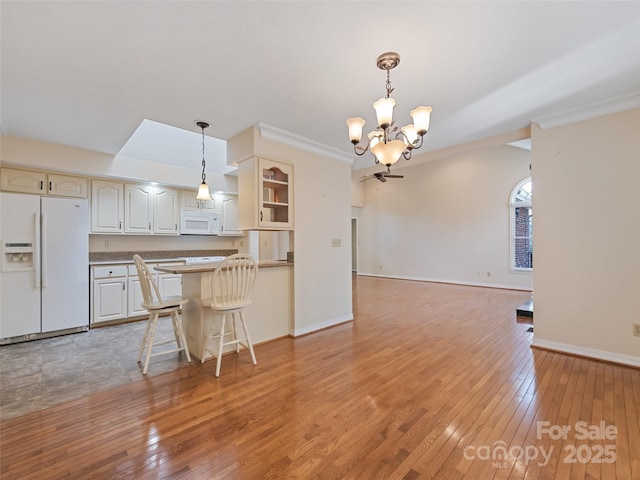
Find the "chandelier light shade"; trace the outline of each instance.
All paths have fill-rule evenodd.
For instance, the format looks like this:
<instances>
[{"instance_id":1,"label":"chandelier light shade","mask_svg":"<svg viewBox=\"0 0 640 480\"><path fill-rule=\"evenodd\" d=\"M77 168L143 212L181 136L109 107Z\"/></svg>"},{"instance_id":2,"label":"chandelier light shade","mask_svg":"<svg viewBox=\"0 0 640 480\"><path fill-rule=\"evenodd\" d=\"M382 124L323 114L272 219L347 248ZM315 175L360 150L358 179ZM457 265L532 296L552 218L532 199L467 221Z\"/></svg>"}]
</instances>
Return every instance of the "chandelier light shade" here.
<instances>
[{"instance_id":1,"label":"chandelier light shade","mask_svg":"<svg viewBox=\"0 0 640 480\"><path fill-rule=\"evenodd\" d=\"M209 127L210 125L203 121L196 121L196 125L201 128L202 132L202 181L198 188L198 192L196 196L196 200L210 200L211 197L208 185L206 183L206 178L205 169L206 165L205 160L205 140L204 129Z\"/></svg>"},{"instance_id":2,"label":"chandelier light shade","mask_svg":"<svg viewBox=\"0 0 640 480\"><path fill-rule=\"evenodd\" d=\"M394 52L388 52L379 56L376 63L379 68L387 71L386 96L373 103L378 125L376 129L367 134L368 143L364 146L359 145L362 137L363 128L366 122L360 116L347 119L347 124L349 132L349 138L354 147L354 151L359 157L370 149L375 158L375 162L389 167L394 164L402 157L409 161L413 150L421 148L423 144L424 136L429 130L432 108L428 106L420 106L409 112L414 123L403 126L398 132L398 127L394 125L393 113L396 102L390 95L392 91L390 80L390 70L396 67L400 61L400 55Z\"/></svg>"}]
</instances>

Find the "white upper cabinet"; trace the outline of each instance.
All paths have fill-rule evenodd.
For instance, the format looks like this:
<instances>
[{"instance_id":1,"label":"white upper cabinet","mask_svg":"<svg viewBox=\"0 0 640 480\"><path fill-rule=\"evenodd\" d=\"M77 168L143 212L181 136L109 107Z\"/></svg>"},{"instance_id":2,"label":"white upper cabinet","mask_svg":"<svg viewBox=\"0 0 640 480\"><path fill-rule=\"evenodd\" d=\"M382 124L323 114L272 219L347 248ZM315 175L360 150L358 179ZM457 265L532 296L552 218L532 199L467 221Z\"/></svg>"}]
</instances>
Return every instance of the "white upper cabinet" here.
<instances>
[{"instance_id":1,"label":"white upper cabinet","mask_svg":"<svg viewBox=\"0 0 640 480\"><path fill-rule=\"evenodd\" d=\"M245 230L293 230L293 166L291 165L262 158L253 157L238 163L238 192L240 201L239 216L239 228Z\"/></svg>"},{"instance_id":2,"label":"white upper cabinet","mask_svg":"<svg viewBox=\"0 0 640 480\"><path fill-rule=\"evenodd\" d=\"M0 183L2 190L15 192L45 195L86 198L87 196L87 187L88 183L86 178L82 177L41 172L8 168L2 168L0 174L1 179Z\"/></svg>"},{"instance_id":3,"label":"white upper cabinet","mask_svg":"<svg viewBox=\"0 0 640 480\"><path fill-rule=\"evenodd\" d=\"M179 213L179 198L177 190L167 188L145 185L125 184L125 226L124 233L178 235Z\"/></svg>"},{"instance_id":4,"label":"white upper cabinet","mask_svg":"<svg viewBox=\"0 0 640 480\"><path fill-rule=\"evenodd\" d=\"M220 222L220 235L237 236L242 236L245 234L239 229L238 218L239 210L238 197L234 195L232 196L224 196L221 203Z\"/></svg>"},{"instance_id":5,"label":"white upper cabinet","mask_svg":"<svg viewBox=\"0 0 640 480\"><path fill-rule=\"evenodd\" d=\"M91 205L92 210L91 227L91 233L159 234L172 235L179 235L179 190L153 186L136 184L125 184L93 179Z\"/></svg>"},{"instance_id":6,"label":"white upper cabinet","mask_svg":"<svg viewBox=\"0 0 640 480\"><path fill-rule=\"evenodd\" d=\"M216 202L214 198L207 200L200 200L196 199L197 191L185 190L181 192L181 209L186 210L199 211L203 211L211 213L217 213Z\"/></svg>"},{"instance_id":7,"label":"white upper cabinet","mask_svg":"<svg viewBox=\"0 0 640 480\"><path fill-rule=\"evenodd\" d=\"M51 195L71 197L86 198L87 196L87 186L88 182L86 178L55 174L47 174L47 193Z\"/></svg>"},{"instance_id":8,"label":"white upper cabinet","mask_svg":"<svg viewBox=\"0 0 640 480\"><path fill-rule=\"evenodd\" d=\"M123 229L123 217L124 215L123 198L124 185L121 183L97 180L93 180L92 185L91 208L91 229L92 233L122 233Z\"/></svg>"},{"instance_id":9,"label":"white upper cabinet","mask_svg":"<svg viewBox=\"0 0 640 480\"><path fill-rule=\"evenodd\" d=\"M152 205L153 199L153 187L149 186L125 184L125 198L124 202L125 208L125 222L124 233L137 233L150 234L152 230L153 209Z\"/></svg>"},{"instance_id":10,"label":"white upper cabinet","mask_svg":"<svg viewBox=\"0 0 640 480\"><path fill-rule=\"evenodd\" d=\"M179 213L179 207L178 190L156 187L153 192L153 234L171 234L178 235Z\"/></svg>"},{"instance_id":11,"label":"white upper cabinet","mask_svg":"<svg viewBox=\"0 0 640 480\"><path fill-rule=\"evenodd\" d=\"M1 168L1 185L3 190L25 193L41 194L45 193L45 173L41 172L5 168Z\"/></svg>"}]
</instances>

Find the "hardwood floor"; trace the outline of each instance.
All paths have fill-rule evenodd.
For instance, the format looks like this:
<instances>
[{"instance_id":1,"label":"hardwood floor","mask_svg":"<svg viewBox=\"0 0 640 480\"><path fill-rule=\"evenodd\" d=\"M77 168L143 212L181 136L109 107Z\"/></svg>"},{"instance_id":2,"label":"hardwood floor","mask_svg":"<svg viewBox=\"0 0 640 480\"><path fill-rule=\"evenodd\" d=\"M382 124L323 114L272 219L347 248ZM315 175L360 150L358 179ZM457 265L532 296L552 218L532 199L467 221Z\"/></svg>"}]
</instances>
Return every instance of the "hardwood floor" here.
<instances>
[{"instance_id":1,"label":"hardwood floor","mask_svg":"<svg viewBox=\"0 0 640 480\"><path fill-rule=\"evenodd\" d=\"M1 479L282 479L287 478L310 479L507 479L640 479L640 370L530 348L529 326L515 321L515 309L530 296L523 292L354 276L354 322L296 339L282 339L256 347L258 365L252 366L248 353L225 356L220 378L214 378L215 362L187 365L171 372L145 377L140 380L3 422L0 426Z\"/></svg>"}]
</instances>

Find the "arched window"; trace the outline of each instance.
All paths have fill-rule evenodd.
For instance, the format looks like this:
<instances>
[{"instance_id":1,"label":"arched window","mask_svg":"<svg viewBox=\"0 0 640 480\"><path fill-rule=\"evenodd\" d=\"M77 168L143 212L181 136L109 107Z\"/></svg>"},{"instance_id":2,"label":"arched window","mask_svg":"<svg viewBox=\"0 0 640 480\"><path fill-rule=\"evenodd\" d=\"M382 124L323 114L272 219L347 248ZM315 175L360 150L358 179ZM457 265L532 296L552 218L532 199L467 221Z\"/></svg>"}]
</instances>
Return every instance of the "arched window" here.
<instances>
[{"instance_id":1,"label":"arched window","mask_svg":"<svg viewBox=\"0 0 640 480\"><path fill-rule=\"evenodd\" d=\"M510 199L510 205L511 255L511 266L512 270L518 270L531 271L533 267L532 244L532 186L531 177L527 177L518 183L512 191Z\"/></svg>"}]
</instances>

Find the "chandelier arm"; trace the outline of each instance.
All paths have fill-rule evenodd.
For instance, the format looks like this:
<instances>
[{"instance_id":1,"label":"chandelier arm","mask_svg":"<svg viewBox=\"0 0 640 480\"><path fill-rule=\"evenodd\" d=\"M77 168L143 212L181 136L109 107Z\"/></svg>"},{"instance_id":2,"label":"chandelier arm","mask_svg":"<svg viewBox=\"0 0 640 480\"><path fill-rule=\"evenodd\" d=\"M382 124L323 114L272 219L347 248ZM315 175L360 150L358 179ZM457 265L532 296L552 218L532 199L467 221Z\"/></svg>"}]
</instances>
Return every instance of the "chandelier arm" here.
<instances>
[{"instance_id":1,"label":"chandelier arm","mask_svg":"<svg viewBox=\"0 0 640 480\"><path fill-rule=\"evenodd\" d=\"M402 154L402 155L405 159L406 160L410 160L412 155L412 150L410 149L406 149Z\"/></svg>"},{"instance_id":2,"label":"chandelier arm","mask_svg":"<svg viewBox=\"0 0 640 480\"><path fill-rule=\"evenodd\" d=\"M412 148L417 149L418 149L422 147L424 138L424 134L420 134L419 137L420 137L417 144Z\"/></svg>"},{"instance_id":3,"label":"chandelier arm","mask_svg":"<svg viewBox=\"0 0 640 480\"><path fill-rule=\"evenodd\" d=\"M365 154L368 150L369 149L369 145L368 145L364 148L357 144L353 144L354 146L354 153L359 156L361 156Z\"/></svg>"},{"instance_id":4,"label":"chandelier arm","mask_svg":"<svg viewBox=\"0 0 640 480\"><path fill-rule=\"evenodd\" d=\"M360 146L360 144L353 143L354 147L354 151L356 155L361 156L369 150L372 141L374 137L370 137L365 147ZM385 139L384 143L388 143L385 141L387 140L386 129L385 132ZM378 163L377 160L376 163Z\"/></svg>"}]
</instances>

